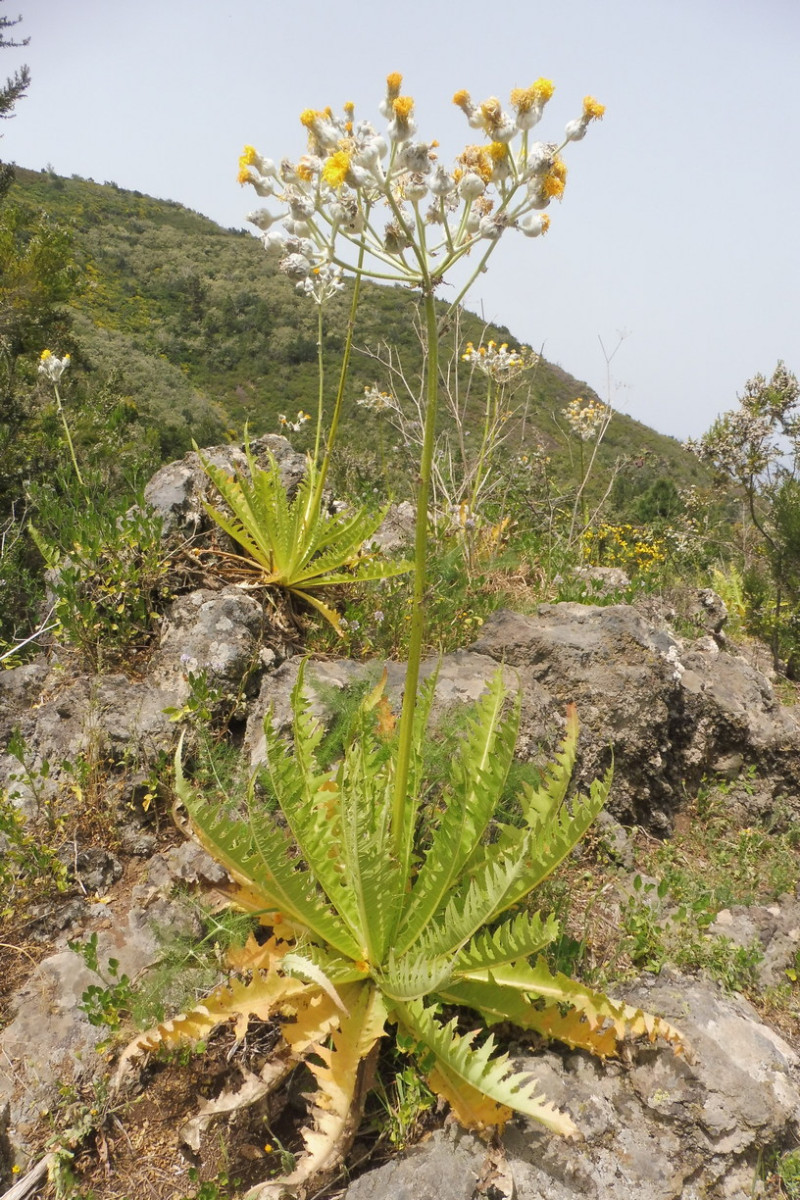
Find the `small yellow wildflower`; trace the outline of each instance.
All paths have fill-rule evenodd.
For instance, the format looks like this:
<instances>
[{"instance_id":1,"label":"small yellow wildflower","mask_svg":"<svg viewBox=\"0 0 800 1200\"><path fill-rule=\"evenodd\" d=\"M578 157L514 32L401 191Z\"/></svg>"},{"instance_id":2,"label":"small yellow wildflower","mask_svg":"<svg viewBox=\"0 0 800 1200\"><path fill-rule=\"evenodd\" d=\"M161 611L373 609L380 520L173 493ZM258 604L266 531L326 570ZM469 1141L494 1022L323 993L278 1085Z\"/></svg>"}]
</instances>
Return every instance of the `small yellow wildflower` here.
<instances>
[{"instance_id":1,"label":"small yellow wildflower","mask_svg":"<svg viewBox=\"0 0 800 1200\"><path fill-rule=\"evenodd\" d=\"M469 92L464 89L459 89L453 96L453 103L464 110L469 106L471 106L471 97Z\"/></svg>"},{"instance_id":2,"label":"small yellow wildflower","mask_svg":"<svg viewBox=\"0 0 800 1200\"><path fill-rule=\"evenodd\" d=\"M458 162L467 170L472 171L476 174L486 183L490 181L493 169L493 163L487 147L476 145L468 145L458 157Z\"/></svg>"},{"instance_id":3,"label":"small yellow wildflower","mask_svg":"<svg viewBox=\"0 0 800 1200\"><path fill-rule=\"evenodd\" d=\"M393 99L398 98L402 83L403 75L398 72L392 72L387 75L386 81L388 98Z\"/></svg>"},{"instance_id":4,"label":"small yellow wildflower","mask_svg":"<svg viewBox=\"0 0 800 1200\"><path fill-rule=\"evenodd\" d=\"M322 179L331 186L337 188L344 184L351 165L351 156L347 151L341 150L327 158L322 170Z\"/></svg>"},{"instance_id":5,"label":"small yellow wildflower","mask_svg":"<svg viewBox=\"0 0 800 1200\"><path fill-rule=\"evenodd\" d=\"M413 109L414 102L412 97L408 96L394 98L392 106L395 116L404 121L407 121Z\"/></svg>"},{"instance_id":6,"label":"small yellow wildflower","mask_svg":"<svg viewBox=\"0 0 800 1200\"><path fill-rule=\"evenodd\" d=\"M560 157L556 157L553 162L548 173L543 182L543 189L546 195L552 198L561 198L564 192L567 174L567 168L565 163Z\"/></svg>"},{"instance_id":7,"label":"small yellow wildflower","mask_svg":"<svg viewBox=\"0 0 800 1200\"><path fill-rule=\"evenodd\" d=\"M540 78L528 88L516 88L512 90L510 98L511 104L519 113L528 113L534 106L543 104L550 99L556 87L551 80Z\"/></svg>"},{"instance_id":8,"label":"small yellow wildflower","mask_svg":"<svg viewBox=\"0 0 800 1200\"><path fill-rule=\"evenodd\" d=\"M597 101L591 96L585 96L583 102L583 110L584 118L589 119L602 119L605 112L605 106Z\"/></svg>"}]
</instances>

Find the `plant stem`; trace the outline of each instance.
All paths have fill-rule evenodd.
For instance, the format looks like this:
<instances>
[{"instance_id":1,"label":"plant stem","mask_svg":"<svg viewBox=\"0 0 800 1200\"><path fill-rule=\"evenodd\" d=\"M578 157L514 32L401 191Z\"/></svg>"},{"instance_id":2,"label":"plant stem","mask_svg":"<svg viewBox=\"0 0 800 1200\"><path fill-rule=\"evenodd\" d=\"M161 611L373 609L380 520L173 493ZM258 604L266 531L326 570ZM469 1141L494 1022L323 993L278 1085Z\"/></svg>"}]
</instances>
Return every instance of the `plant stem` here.
<instances>
[{"instance_id":1,"label":"plant stem","mask_svg":"<svg viewBox=\"0 0 800 1200\"><path fill-rule=\"evenodd\" d=\"M63 409L57 382L54 379L53 383L56 399L58 411L62 421L73 465L79 483L82 488L86 488L78 465L74 448L65 413Z\"/></svg>"},{"instance_id":2,"label":"plant stem","mask_svg":"<svg viewBox=\"0 0 800 1200\"><path fill-rule=\"evenodd\" d=\"M425 619L426 566L428 531L428 508L430 493L438 398L438 341L439 333L432 285L428 278L424 291L427 342L426 387L427 408L425 418L423 444L418 481L415 539L414 574L410 638L403 702L398 734L398 749L392 809L392 834L395 853L401 859L403 843L403 819L408 782Z\"/></svg>"},{"instance_id":3,"label":"plant stem","mask_svg":"<svg viewBox=\"0 0 800 1200\"><path fill-rule=\"evenodd\" d=\"M321 438L323 418L324 392L323 331L323 323L322 304L318 304L318 313L317 343L318 355L318 408L313 459L315 464L318 463Z\"/></svg>"},{"instance_id":4,"label":"plant stem","mask_svg":"<svg viewBox=\"0 0 800 1200\"><path fill-rule=\"evenodd\" d=\"M320 466L316 486L312 494L309 508L310 514L316 514L319 510L329 467L332 450L335 443L343 398L348 375L359 296L365 251L363 240L360 247L358 263L354 275L354 284L338 387L322 462Z\"/></svg>"},{"instance_id":5,"label":"plant stem","mask_svg":"<svg viewBox=\"0 0 800 1200\"><path fill-rule=\"evenodd\" d=\"M492 420L492 403L494 399L496 408L495 391L492 378L490 375L487 379L487 395L482 439L470 503L470 511L469 515L474 517L479 493L483 478L483 472L490 432L490 424Z\"/></svg>"}]
</instances>

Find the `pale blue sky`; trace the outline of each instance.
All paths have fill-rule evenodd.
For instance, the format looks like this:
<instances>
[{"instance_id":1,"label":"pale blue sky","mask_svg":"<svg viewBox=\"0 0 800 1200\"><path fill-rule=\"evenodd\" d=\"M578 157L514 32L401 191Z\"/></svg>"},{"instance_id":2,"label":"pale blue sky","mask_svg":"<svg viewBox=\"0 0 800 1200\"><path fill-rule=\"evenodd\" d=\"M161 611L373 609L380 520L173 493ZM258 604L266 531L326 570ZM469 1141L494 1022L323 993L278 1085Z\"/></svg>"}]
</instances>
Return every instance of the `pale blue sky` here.
<instances>
[{"instance_id":1,"label":"pale blue sky","mask_svg":"<svg viewBox=\"0 0 800 1200\"><path fill-rule=\"evenodd\" d=\"M679 437L700 434L757 370L769 375L780 357L800 373L800 139L797 114L800 13L798 0L563 0L552 3L352 0L345 4L227 0L5 0L4 15L21 15L30 46L0 55L0 76L27 61L34 81L14 120L3 123L0 157L36 169L46 166L182 202L227 226L241 226L256 197L236 185L236 159L245 141L271 157L297 157L305 150L299 112L354 100L359 114L376 121L386 72L399 69L416 101L420 137L440 139L442 160L449 163L467 139L465 119L451 103L453 91L464 86L479 100L549 76L557 89L536 135L557 141L589 92L607 105L606 118L568 150L569 179L562 205L551 205L552 230L536 242L507 233L486 275L471 292L470 305L606 395L606 369L598 337L609 350L627 333L613 363L615 404L648 424Z\"/></svg>"}]
</instances>

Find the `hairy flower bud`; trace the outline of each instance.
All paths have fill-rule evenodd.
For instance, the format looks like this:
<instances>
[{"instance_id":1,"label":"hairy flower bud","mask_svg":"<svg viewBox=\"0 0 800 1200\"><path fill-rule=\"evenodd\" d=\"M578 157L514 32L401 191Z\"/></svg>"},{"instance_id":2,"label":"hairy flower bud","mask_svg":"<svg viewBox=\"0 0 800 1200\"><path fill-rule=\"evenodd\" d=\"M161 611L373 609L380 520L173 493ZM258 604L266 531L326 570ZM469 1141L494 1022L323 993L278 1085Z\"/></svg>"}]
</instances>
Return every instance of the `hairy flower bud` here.
<instances>
[{"instance_id":1,"label":"hairy flower bud","mask_svg":"<svg viewBox=\"0 0 800 1200\"><path fill-rule=\"evenodd\" d=\"M466 171L460 180L458 186L458 191L463 200L473 200L482 195L486 188L485 183L477 173L472 171Z\"/></svg>"},{"instance_id":2,"label":"hairy flower bud","mask_svg":"<svg viewBox=\"0 0 800 1200\"><path fill-rule=\"evenodd\" d=\"M312 269L312 264L304 255L296 253L290 253L279 263L279 270L291 280L295 282L304 280L310 273Z\"/></svg>"}]
</instances>

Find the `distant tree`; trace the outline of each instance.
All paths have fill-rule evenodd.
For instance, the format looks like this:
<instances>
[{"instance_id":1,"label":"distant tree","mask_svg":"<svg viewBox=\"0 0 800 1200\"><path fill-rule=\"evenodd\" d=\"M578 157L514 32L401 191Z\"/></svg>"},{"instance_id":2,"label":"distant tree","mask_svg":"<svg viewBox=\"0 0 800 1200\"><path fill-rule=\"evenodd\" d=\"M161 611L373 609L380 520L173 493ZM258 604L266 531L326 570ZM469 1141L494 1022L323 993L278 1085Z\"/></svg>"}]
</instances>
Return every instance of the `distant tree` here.
<instances>
[{"instance_id":1,"label":"distant tree","mask_svg":"<svg viewBox=\"0 0 800 1200\"><path fill-rule=\"evenodd\" d=\"M7 78L5 85L0 85L0 119L9 119L14 115L13 110L17 102L25 93L30 83L30 72L27 66L23 65L11 76ZM26 38L21 41L16 41L6 36L7 31L19 24L22 18L11 19L4 15L0 15L0 48L19 48L28 44L30 39ZM6 194L14 178L13 168L0 161L0 200ZM0 0L1 5L6 0Z\"/></svg>"}]
</instances>

